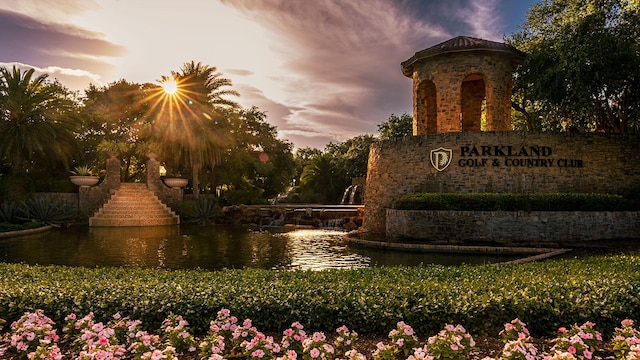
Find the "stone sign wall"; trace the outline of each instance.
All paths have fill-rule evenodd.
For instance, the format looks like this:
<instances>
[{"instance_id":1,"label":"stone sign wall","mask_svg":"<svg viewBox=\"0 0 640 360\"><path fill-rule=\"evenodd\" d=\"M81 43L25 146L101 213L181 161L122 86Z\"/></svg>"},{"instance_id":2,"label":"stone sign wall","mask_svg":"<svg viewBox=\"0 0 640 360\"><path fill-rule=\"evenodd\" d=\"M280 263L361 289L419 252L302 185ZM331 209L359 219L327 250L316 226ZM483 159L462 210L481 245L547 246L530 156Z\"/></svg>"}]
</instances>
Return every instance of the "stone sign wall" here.
<instances>
[{"instance_id":1,"label":"stone sign wall","mask_svg":"<svg viewBox=\"0 0 640 360\"><path fill-rule=\"evenodd\" d=\"M371 148L369 159L366 189L364 221L362 231L378 234L386 234L386 211L394 200L404 195L422 192L455 193L513 192L518 193L548 192L609 193L627 195L640 192L640 135L609 135L596 133L576 134L513 132L456 132L399 138L376 143Z\"/></svg>"}]
</instances>

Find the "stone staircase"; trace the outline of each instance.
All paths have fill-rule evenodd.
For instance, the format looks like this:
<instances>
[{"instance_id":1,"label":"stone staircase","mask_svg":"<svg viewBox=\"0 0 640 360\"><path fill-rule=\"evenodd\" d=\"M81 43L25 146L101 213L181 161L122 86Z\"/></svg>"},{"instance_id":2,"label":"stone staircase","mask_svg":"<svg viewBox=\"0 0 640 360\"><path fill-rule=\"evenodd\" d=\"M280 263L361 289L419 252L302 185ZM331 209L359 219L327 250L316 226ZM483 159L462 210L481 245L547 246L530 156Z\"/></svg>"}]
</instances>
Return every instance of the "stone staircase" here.
<instances>
[{"instance_id":1,"label":"stone staircase","mask_svg":"<svg viewBox=\"0 0 640 360\"><path fill-rule=\"evenodd\" d=\"M104 227L109 226L113 227L138 226L174 225L180 223L179 217L169 208L160 201L155 194L147 189L145 184L141 183L121 183L119 188L111 197L89 220L89 226Z\"/></svg>"}]
</instances>

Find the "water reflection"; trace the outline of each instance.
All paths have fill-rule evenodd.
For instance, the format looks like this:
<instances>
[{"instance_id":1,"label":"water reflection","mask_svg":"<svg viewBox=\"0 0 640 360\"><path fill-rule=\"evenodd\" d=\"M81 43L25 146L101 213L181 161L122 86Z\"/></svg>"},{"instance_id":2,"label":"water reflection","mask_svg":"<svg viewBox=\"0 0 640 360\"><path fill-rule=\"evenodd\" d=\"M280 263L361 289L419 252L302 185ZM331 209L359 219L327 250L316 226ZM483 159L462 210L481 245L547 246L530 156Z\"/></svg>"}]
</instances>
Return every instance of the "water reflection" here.
<instances>
[{"instance_id":1,"label":"water reflection","mask_svg":"<svg viewBox=\"0 0 640 360\"><path fill-rule=\"evenodd\" d=\"M472 255L421 253L367 248L350 245L340 241L344 232L332 230L298 230L283 232L250 231L240 227L179 225L175 226L107 228L74 228L54 231L17 238L0 240L0 261L34 264L48 264L91 267L104 266L175 269L185 269L200 268L213 270L227 268L302 269L318 270L332 268L357 268L373 266L414 265L433 263L451 265L466 263L474 264L512 260L516 256L483 254Z\"/></svg>"}]
</instances>

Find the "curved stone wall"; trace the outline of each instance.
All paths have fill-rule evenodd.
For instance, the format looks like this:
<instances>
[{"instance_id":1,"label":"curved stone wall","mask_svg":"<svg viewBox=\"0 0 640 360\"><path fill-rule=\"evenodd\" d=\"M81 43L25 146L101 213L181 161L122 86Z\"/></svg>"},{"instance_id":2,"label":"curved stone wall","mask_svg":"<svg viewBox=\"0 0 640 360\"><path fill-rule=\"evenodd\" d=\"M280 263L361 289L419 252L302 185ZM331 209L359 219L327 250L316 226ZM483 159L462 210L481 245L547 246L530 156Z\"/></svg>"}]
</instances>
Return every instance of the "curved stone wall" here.
<instances>
[{"instance_id":1,"label":"curved stone wall","mask_svg":"<svg viewBox=\"0 0 640 360\"><path fill-rule=\"evenodd\" d=\"M530 212L516 211L417 211L388 209L386 215L387 239L422 239L448 241L474 241L504 243L527 243L551 242L566 245L571 242L577 242L614 239L637 238L640 233L640 212L566 212L536 211Z\"/></svg>"},{"instance_id":2,"label":"curved stone wall","mask_svg":"<svg viewBox=\"0 0 640 360\"><path fill-rule=\"evenodd\" d=\"M376 143L371 148L369 159L366 189L364 221L362 231L381 235L386 234L386 211L395 199L407 194L429 192L478 193L487 192L563 192L631 194L640 192L640 135L611 135L595 133L579 134L561 133L497 132L456 132L399 138Z\"/></svg>"}]
</instances>

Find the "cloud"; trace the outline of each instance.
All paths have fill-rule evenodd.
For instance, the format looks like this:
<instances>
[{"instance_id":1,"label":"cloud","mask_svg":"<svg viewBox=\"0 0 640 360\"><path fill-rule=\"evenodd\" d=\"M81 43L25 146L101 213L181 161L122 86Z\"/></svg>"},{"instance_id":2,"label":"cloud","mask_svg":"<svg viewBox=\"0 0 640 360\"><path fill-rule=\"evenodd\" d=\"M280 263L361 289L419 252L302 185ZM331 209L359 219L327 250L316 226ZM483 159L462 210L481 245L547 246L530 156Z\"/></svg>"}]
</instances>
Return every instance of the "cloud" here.
<instances>
[{"instance_id":1,"label":"cloud","mask_svg":"<svg viewBox=\"0 0 640 360\"><path fill-rule=\"evenodd\" d=\"M225 73L227 73L240 76L249 76L254 74L254 72L250 70L244 69L225 69Z\"/></svg>"},{"instance_id":2,"label":"cloud","mask_svg":"<svg viewBox=\"0 0 640 360\"><path fill-rule=\"evenodd\" d=\"M64 85L73 89L84 88L87 84L92 83L99 86L102 85L101 79L101 75L84 70L64 68L56 66L48 66L42 68L18 62L0 62L0 67L4 67L9 69L15 66L16 67L22 69L34 69L37 75L45 74L60 81Z\"/></svg>"},{"instance_id":3,"label":"cloud","mask_svg":"<svg viewBox=\"0 0 640 360\"><path fill-rule=\"evenodd\" d=\"M428 44L437 42L450 37L449 32L439 24L416 18L412 15L414 7L387 0L365 0L347 2L324 0L309 2L299 2L268 0L258 2L247 0L223 0L223 2L240 10L263 25L280 39L273 45L284 57L283 68L288 71L288 76L280 76L277 80L286 96L286 103L301 109L292 111L285 126L279 128L283 134L305 136L324 134L336 142L364 133L375 133L377 124L386 120L391 113L412 112L411 80L404 77L400 69L400 63ZM294 130L287 126L298 126Z\"/></svg>"},{"instance_id":4,"label":"cloud","mask_svg":"<svg viewBox=\"0 0 640 360\"><path fill-rule=\"evenodd\" d=\"M214 1L186 0L179 4L171 0L138 0L131 2L116 0L24 0L4 3L0 0L0 62L34 68L58 78L67 88L84 89L90 82L99 84L125 77L132 81L150 81L190 60L200 60L223 69L241 95L239 102L246 107L256 106L267 113L268 121L278 127L279 134L301 147L343 141L360 134L377 132L376 125L385 121L392 113L412 112L412 80L402 76L400 64L416 52L458 35L498 39L505 29L503 22L507 16L521 12L512 0L324 0L302 1L278 0L226 0Z\"/></svg>"},{"instance_id":5,"label":"cloud","mask_svg":"<svg viewBox=\"0 0 640 360\"><path fill-rule=\"evenodd\" d=\"M506 24L500 16L500 5L498 0L477 0L469 2L469 7L460 12L460 19L469 25L473 34L478 37L483 38L488 40L499 41L502 39L500 30L505 28Z\"/></svg>"},{"instance_id":6,"label":"cloud","mask_svg":"<svg viewBox=\"0 0 640 360\"><path fill-rule=\"evenodd\" d=\"M0 61L9 62L18 61L36 66L43 67L54 65L63 68L83 68L90 72L95 73L107 71L112 67L104 58L121 56L126 52L124 48L103 39L101 34L85 30L74 26L47 22L19 13L6 10L0 10Z\"/></svg>"}]
</instances>

